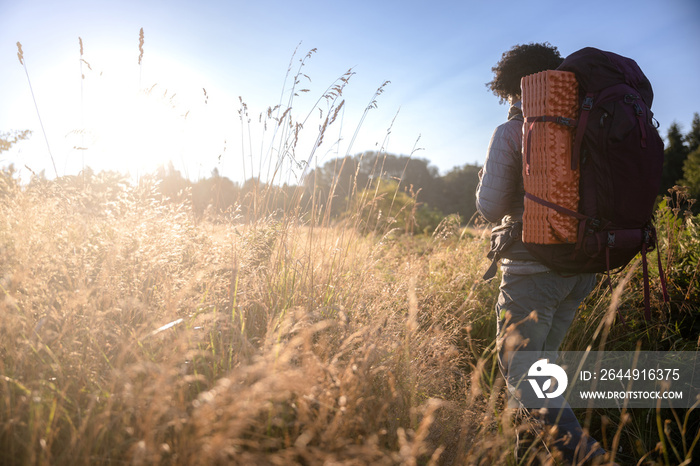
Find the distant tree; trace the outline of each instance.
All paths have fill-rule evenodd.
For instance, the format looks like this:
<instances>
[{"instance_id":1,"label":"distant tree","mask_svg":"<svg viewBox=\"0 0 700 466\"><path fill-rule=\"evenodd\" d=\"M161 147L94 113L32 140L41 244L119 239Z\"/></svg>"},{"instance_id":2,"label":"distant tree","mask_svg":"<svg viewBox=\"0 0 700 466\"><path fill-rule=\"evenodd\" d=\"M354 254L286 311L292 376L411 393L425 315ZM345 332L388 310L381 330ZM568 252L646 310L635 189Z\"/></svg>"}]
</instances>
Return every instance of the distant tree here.
<instances>
[{"instance_id":1,"label":"distant tree","mask_svg":"<svg viewBox=\"0 0 700 466\"><path fill-rule=\"evenodd\" d=\"M195 213L199 216L203 215L209 208L214 216L225 212L232 208L240 199L240 187L228 178L219 175L218 170L214 169L212 173L212 177L200 180L192 186L192 202Z\"/></svg>"},{"instance_id":2,"label":"distant tree","mask_svg":"<svg viewBox=\"0 0 700 466\"><path fill-rule=\"evenodd\" d=\"M400 190L398 182L394 180L384 180L378 179L370 186L360 192L353 200L350 213L356 216L356 224L365 232L376 232L383 233L388 229L396 228L405 232L411 225L411 217L415 207L415 199L411 198L405 191Z\"/></svg>"},{"instance_id":3,"label":"distant tree","mask_svg":"<svg viewBox=\"0 0 700 466\"><path fill-rule=\"evenodd\" d=\"M681 132L679 125L675 122L670 125L667 137L668 141L664 153L664 160L660 193L662 195L666 195L669 189L678 183L683 177L684 164L689 152L688 148L684 142L684 137Z\"/></svg>"},{"instance_id":4,"label":"distant tree","mask_svg":"<svg viewBox=\"0 0 700 466\"><path fill-rule=\"evenodd\" d=\"M348 156L330 160L321 166L311 170L304 180L305 187L309 197L313 196L325 215L331 217L336 217L346 210L348 206L345 200L349 199L357 180L361 175L354 176L357 170L356 158ZM366 185L361 185L362 190Z\"/></svg>"},{"instance_id":5,"label":"distant tree","mask_svg":"<svg viewBox=\"0 0 700 466\"><path fill-rule=\"evenodd\" d=\"M685 140L687 147L689 152L693 152L699 148L700 148L700 114L695 113L691 124L691 128L690 132L686 135Z\"/></svg>"},{"instance_id":6,"label":"distant tree","mask_svg":"<svg viewBox=\"0 0 700 466\"><path fill-rule=\"evenodd\" d=\"M690 132L686 135L685 140L689 153L683 165L683 178L680 183L689 189L688 193L691 198L696 200L692 208L694 213L700 213L700 114L695 113L691 126Z\"/></svg>"},{"instance_id":7,"label":"distant tree","mask_svg":"<svg viewBox=\"0 0 700 466\"><path fill-rule=\"evenodd\" d=\"M688 191L689 197L696 200L692 208L694 213L700 213L700 146L687 156L684 165L684 175L680 184L688 187Z\"/></svg>"},{"instance_id":8,"label":"distant tree","mask_svg":"<svg viewBox=\"0 0 700 466\"><path fill-rule=\"evenodd\" d=\"M186 198L187 191L191 184L187 179L183 177L179 171L175 169L173 162L171 160L166 167L162 165L158 167L154 176L159 182L159 192L163 197L179 203Z\"/></svg>"},{"instance_id":9,"label":"distant tree","mask_svg":"<svg viewBox=\"0 0 700 466\"><path fill-rule=\"evenodd\" d=\"M476 190L478 183L478 174L481 167L477 165L467 164L460 167L456 167L449 171L442 179L442 202L436 206L445 214L457 214L461 217L463 221L469 221L476 212L475 197Z\"/></svg>"},{"instance_id":10,"label":"distant tree","mask_svg":"<svg viewBox=\"0 0 700 466\"><path fill-rule=\"evenodd\" d=\"M332 159L309 173L305 179L305 187L309 193L313 192L319 202L325 204L325 209L329 209L331 217L337 217L346 212L353 198L362 191L371 187L377 180L394 181L400 186L419 192L420 202L434 207L441 199L440 177L437 168L430 165L428 160L408 156L374 152L370 151L347 157Z\"/></svg>"}]
</instances>

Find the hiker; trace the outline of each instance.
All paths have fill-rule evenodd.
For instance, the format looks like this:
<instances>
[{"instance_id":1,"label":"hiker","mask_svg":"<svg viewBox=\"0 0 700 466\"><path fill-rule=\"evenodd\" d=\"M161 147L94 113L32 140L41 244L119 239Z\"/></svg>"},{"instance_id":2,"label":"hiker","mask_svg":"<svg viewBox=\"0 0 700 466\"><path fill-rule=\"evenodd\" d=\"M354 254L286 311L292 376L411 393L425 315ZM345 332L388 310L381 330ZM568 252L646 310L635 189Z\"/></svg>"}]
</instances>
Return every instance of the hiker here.
<instances>
[{"instance_id":1,"label":"hiker","mask_svg":"<svg viewBox=\"0 0 700 466\"><path fill-rule=\"evenodd\" d=\"M556 427L554 447L562 452L566 460L576 464L582 461L600 460L605 452L594 439L585 437L575 415L563 397L547 399L546 409L531 408L540 400L534 399L526 379L531 365L541 359L548 359L550 363L556 362L558 350L580 304L594 288L596 281L595 273L560 274L536 261L523 245L520 239L524 206L524 194L522 172L522 146L523 124L520 83L523 76L557 68L563 60L556 48L548 43L532 43L525 45L518 45L505 52L493 70L495 78L487 85L502 103L509 102L508 120L496 128L490 142L484 166L480 172L476 196L477 209L486 220L499 225L492 231L492 247L498 250L501 261L502 280L496 308L497 318L497 344L500 368L512 397L535 418L540 420L546 428ZM490 275L495 275L495 260Z\"/></svg>"}]
</instances>

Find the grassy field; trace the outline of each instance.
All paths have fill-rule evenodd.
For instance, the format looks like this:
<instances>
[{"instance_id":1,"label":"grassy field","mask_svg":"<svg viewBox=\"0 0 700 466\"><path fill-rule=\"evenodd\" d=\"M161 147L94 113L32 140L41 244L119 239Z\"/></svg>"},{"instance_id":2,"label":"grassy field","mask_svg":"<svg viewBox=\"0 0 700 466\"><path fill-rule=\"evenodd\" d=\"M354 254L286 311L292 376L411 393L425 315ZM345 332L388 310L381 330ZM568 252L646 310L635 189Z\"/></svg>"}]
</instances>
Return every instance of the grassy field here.
<instances>
[{"instance_id":1,"label":"grassy field","mask_svg":"<svg viewBox=\"0 0 700 466\"><path fill-rule=\"evenodd\" d=\"M162 198L151 177L134 184L113 173L93 173L20 182L9 168L0 170L0 464L7 465L182 465L213 464L300 465L554 464L544 445L548 433L536 434L532 448L515 457L516 414L504 408L504 386L494 361L496 280L482 282L489 240L489 226L463 227L448 217L431 235L411 235L416 203L395 204L397 197L372 186L358 187L345 202L351 208L341 220L326 215L331 199L309 199L286 189L282 203L274 190L262 189L242 200L241 209L201 218L185 193L178 202ZM668 276L671 304L661 302L656 260L651 260L652 322L644 322L639 261L613 277L614 293L602 282L582 307L561 350L697 350L700 345L700 281L698 275L700 220L663 201L657 217L661 259ZM698 464L699 423L697 411L589 409L576 411L581 421L613 454L618 464ZM270 167L280 167L273 154L293 153L301 125L292 123L291 110L302 62L284 108L266 119ZM343 107L342 90L351 76L345 75L323 94L325 123L320 127L308 161ZM381 86L366 110L373 108Z\"/></svg>"},{"instance_id":2,"label":"grassy field","mask_svg":"<svg viewBox=\"0 0 700 466\"><path fill-rule=\"evenodd\" d=\"M102 176L21 186L5 172L0 181L0 464L515 464L513 415L503 409L502 382L493 364L494 308L498 280L482 283L489 230L463 230L447 222L431 236L411 236L390 230L370 235L350 226L321 226L289 216L273 216L245 224L238 221L196 222L189 205L160 201L151 187L120 184ZM681 219L670 212L660 217L671 223L664 232L662 256L672 262L669 273L674 306L664 307L654 292L654 324L642 321L640 280L634 268L621 298L610 307L610 292L602 286L588 300L562 349L579 350L604 343L606 349L634 348L639 340L644 349L697 350L697 328L688 328L688 316L697 311L697 264L685 274L676 267L684 248L697 246L698 232L684 227L693 219ZM680 464L698 441L692 413L591 411L579 413L606 445L616 444L620 464ZM548 461L540 442L518 461L522 465ZM627 326L605 324L616 308L626 315Z\"/></svg>"}]
</instances>

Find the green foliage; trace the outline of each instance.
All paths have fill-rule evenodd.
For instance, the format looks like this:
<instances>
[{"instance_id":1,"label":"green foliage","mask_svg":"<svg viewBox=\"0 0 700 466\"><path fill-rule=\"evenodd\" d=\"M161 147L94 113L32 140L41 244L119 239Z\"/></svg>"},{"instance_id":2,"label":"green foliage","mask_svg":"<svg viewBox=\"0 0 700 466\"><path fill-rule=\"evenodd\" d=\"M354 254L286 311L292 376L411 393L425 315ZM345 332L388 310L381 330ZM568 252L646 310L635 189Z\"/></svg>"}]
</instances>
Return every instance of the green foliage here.
<instances>
[{"instance_id":1,"label":"green foliage","mask_svg":"<svg viewBox=\"0 0 700 466\"><path fill-rule=\"evenodd\" d=\"M371 187L360 192L353 200L347 215L355 218L355 223L362 231L383 234L391 230L407 233L431 234L444 218L443 214L427 205L417 202L418 193L413 192L412 187L404 188L395 180L380 180L374 182Z\"/></svg>"},{"instance_id":2,"label":"green foliage","mask_svg":"<svg viewBox=\"0 0 700 466\"><path fill-rule=\"evenodd\" d=\"M432 234L445 218L442 212L426 204L420 203L418 207L415 211L414 219L415 225L414 231L417 233L422 233L428 235ZM455 219L459 219L459 215L452 215L447 218Z\"/></svg>"},{"instance_id":3,"label":"green foliage","mask_svg":"<svg viewBox=\"0 0 700 466\"><path fill-rule=\"evenodd\" d=\"M671 290L676 294L679 300L700 303L700 277L698 273L700 254L700 216L693 216L691 208L695 201L688 198L688 188L678 187L670 191L670 196L665 197L660 204L657 213L657 231L661 250L665 251L665 257L663 261Z\"/></svg>"},{"instance_id":4,"label":"green foliage","mask_svg":"<svg viewBox=\"0 0 700 466\"><path fill-rule=\"evenodd\" d=\"M359 193L352 201L351 214L357 217L357 223L363 231L383 233L391 229L397 229L401 231L408 231L412 226L412 214L416 206L415 200L404 191L399 189L399 184L395 181L377 180L373 185Z\"/></svg>"},{"instance_id":5,"label":"green foliage","mask_svg":"<svg viewBox=\"0 0 700 466\"><path fill-rule=\"evenodd\" d=\"M688 154L688 148L684 143L684 139L680 129L677 123L673 123L669 128L667 138L667 143L664 152L664 160L661 185L660 194L664 194L678 182L683 176L683 166Z\"/></svg>"},{"instance_id":6,"label":"green foliage","mask_svg":"<svg viewBox=\"0 0 700 466\"><path fill-rule=\"evenodd\" d=\"M682 185L687 187L689 197L696 200L700 199L700 148L696 148L695 150L689 153L683 167L684 176L681 182ZM700 203L696 202L693 206L693 213L700 213Z\"/></svg>"},{"instance_id":7,"label":"green foliage","mask_svg":"<svg viewBox=\"0 0 700 466\"><path fill-rule=\"evenodd\" d=\"M460 167L456 167L449 171L441 180L442 197L440 203L434 206L446 214L457 214L461 217L463 221L469 222L476 213L476 208L475 195L479 179L478 176L481 167L475 164L467 164Z\"/></svg>"},{"instance_id":8,"label":"green foliage","mask_svg":"<svg viewBox=\"0 0 700 466\"><path fill-rule=\"evenodd\" d=\"M666 147L664 153L664 162L660 195L664 195L677 184L689 188L688 195L691 199L700 199L700 114L695 112L690 131L686 135L682 134L679 125L674 123L669 127ZM700 213L700 204L696 204L693 208L694 213Z\"/></svg>"},{"instance_id":9,"label":"green foliage","mask_svg":"<svg viewBox=\"0 0 700 466\"><path fill-rule=\"evenodd\" d=\"M700 114L695 113L691 125L691 130L686 136L685 141L688 147L689 151L693 152L699 148L700 148Z\"/></svg>"}]
</instances>

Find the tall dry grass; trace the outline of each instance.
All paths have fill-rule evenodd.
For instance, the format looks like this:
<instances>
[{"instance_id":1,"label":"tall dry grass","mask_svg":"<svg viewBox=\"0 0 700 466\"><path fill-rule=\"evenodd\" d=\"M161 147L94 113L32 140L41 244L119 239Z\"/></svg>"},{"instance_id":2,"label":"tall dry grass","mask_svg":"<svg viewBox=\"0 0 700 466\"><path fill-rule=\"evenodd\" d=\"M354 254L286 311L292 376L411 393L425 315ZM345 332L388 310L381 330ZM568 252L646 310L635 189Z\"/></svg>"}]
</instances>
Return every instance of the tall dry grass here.
<instances>
[{"instance_id":1,"label":"tall dry grass","mask_svg":"<svg viewBox=\"0 0 700 466\"><path fill-rule=\"evenodd\" d=\"M52 182L6 187L0 214L2 352L0 414L0 462L7 464L218 464L414 463L464 457L473 446L464 430L466 422L478 430L488 406L480 404L489 396L468 397L470 357L458 350L469 312L476 312L477 257L481 257L485 242L455 238L409 241L404 238L361 236L356 230L295 224L264 218L250 224L195 224L189 206L158 202L147 187L133 187L96 176L78 189Z\"/></svg>"}]
</instances>

